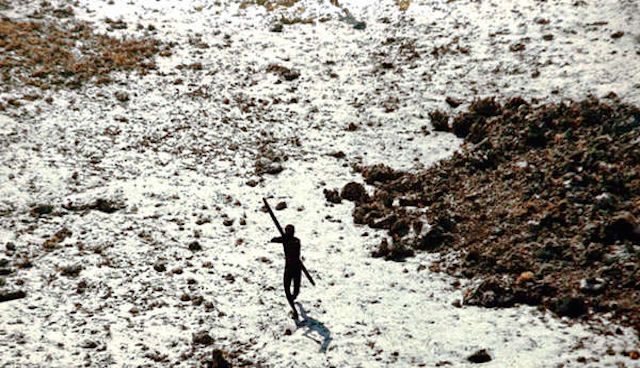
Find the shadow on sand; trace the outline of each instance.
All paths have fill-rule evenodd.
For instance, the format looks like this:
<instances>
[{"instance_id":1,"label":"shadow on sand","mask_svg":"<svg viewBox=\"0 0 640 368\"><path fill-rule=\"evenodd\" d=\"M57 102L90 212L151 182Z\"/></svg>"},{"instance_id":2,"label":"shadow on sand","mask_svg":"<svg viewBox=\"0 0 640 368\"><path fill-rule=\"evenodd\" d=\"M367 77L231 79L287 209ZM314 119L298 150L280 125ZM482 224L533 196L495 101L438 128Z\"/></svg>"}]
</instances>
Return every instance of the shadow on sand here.
<instances>
[{"instance_id":1,"label":"shadow on sand","mask_svg":"<svg viewBox=\"0 0 640 368\"><path fill-rule=\"evenodd\" d=\"M297 302L295 303L299 310L302 320L296 323L299 328L307 328L303 335L304 336L314 341L320 345L320 352L324 353L327 349L331 341L332 341L331 332L323 323L317 320L310 317L304 309L301 303Z\"/></svg>"}]
</instances>

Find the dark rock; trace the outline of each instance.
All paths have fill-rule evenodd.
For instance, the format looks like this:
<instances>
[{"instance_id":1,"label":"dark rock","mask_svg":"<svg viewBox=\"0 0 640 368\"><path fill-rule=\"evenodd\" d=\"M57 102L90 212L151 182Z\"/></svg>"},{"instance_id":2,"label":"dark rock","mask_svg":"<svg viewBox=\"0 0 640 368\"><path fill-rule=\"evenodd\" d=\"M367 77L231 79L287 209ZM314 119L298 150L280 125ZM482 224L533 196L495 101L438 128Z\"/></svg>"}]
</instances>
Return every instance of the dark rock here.
<instances>
[{"instance_id":1,"label":"dark rock","mask_svg":"<svg viewBox=\"0 0 640 368\"><path fill-rule=\"evenodd\" d=\"M214 342L213 338L209 335L207 331L201 331L194 333L192 336L192 343L195 345L200 345L209 346L213 344Z\"/></svg>"},{"instance_id":2,"label":"dark rock","mask_svg":"<svg viewBox=\"0 0 640 368\"><path fill-rule=\"evenodd\" d=\"M480 115L469 113L464 113L457 116L453 119L452 126L452 130L455 135L460 138L465 138L469 133L474 125L478 124L482 124L484 122L484 118Z\"/></svg>"},{"instance_id":3,"label":"dark rock","mask_svg":"<svg viewBox=\"0 0 640 368\"><path fill-rule=\"evenodd\" d=\"M198 241L194 241L189 244L189 250L193 252L200 251L202 250L202 247Z\"/></svg>"},{"instance_id":4,"label":"dark rock","mask_svg":"<svg viewBox=\"0 0 640 368\"><path fill-rule=\"evenodd\" d=\"M280 201L275 207L276 210L279 211L283 210L287 208L287 203L283 201Z\"/></svg>"},{"instance_id":5,"label":"dark rock","mask_svg":"<svg viewBox=\"0 0 640 368\"><path fill-rule=\"evenodd\" d=\"M554 310L558 315L562 316L566 316L574 318L579 317L583 315L587 312L587 307L584 298L580 297L562 297L556 301L554 306Z\"/></svg>"},{"instance_id":6,"label":"dark rock","mask_svg":"<svg viewBox=\"0 0 640 368\"><path fill-rule=\"evenodd\" d=\"M522 51L526 49L526 45L522 43L516 43L511 45L510 44L509 50L513 52L517 52Z\"/></svg>"},{"instance_id":7,"label":"dark rock","mask_svg":"<svg viewBox=\"0 0 640 368\"><path fill-rule=\"evenodd\" d=\"M618 31L611 34L611 38L616 39L620 38L624 36L625 32L621 31Z\"/></svg>"},{"instance_id":8,"label":"dark rock","mask_svg":"<svg viewBox=\"0 0 640 368\"><path fill-rule=\"evenodd\" d=\"M115 97L118 101L123 102L129 101L130 98L128 93L124 91L116 91L114 95Z\"/></svg>"},{"instance_id":9,"label":"dark rock","mask_svg":"<svg viewBox=\"0 0 640 368\"><path fill-rule=\"evenodd\" d=\"M31 214L34 216L41 216L45 215L50 214L53 212L54 207L51 205L43 204L42 204L34 206L31 210Z\"/></svg>"},{"instance_id":10,"label":"dark rock","mask_svg":"<svg viewBox=\"0 0 640 368\"><path fill-rule=\"evenodd\" d=\"M396 222L398 218L396 214L392 213L388 215L379 219L374 220L369 223L369 226L376 229L390 229L392 225L394 225Z\"/></svg>"},{"instance_id":11,"label":"dark rock","mask_svg":"<svg viewBox=\"0 0 640 368\"><path fill-rule=\"evenodd\" d=\"M437 249L447 242L451 240L451 236L439 225L436 225L431 227L423 237L419 240L417 245L418 249L425 250L433 250Z\"/></svg>"},{"instance_id":12,"label":"dark rock","mask_svg":"<svg viewBox=\"0 0 640 368\"><path fill-rule=\"evenodd\" d=\"M390 61L383 61L380 65L382 69L392 69L394 68L394 64Z\"/></svg>"},{"instance_id":13,"label":"dark rock","mask_svg":"<svg viewBox=\"0 0 640 368\"><path fill-rule=\"evenodd\" d=\"M473 112L484 117L490 117L499 115L501 112L501 105L495 100L495 96L490 98L476 99L471 104L469 109Z\"/></svg>"},{"instance_id":14,"label":"dark rock","mask_svg":"<svg viewBox=\"0 0 640 368\"><path fill-rule=\"evenodd\" d=\"M0 276L6 276L11 274L15 271L13 269L9 268L0 268Z\"/></svg>"},{"instance_id":15,"label":"dark rock","mask_svg":"<svg viewBox=\"0 0 640 368\"><path fill-rule=\"evenodd\" d=\"M160 260L153 265L154 270L158 272L165 272L166 270L166 264Z\"/></svg>"},{"instance_id":16,"label":"dark rock","mask_svg":"<svg viewBox=\"0 0 640 368\"><path fill-rule=\"evenodd\" d=\"M369 198L369 197L363 185L359 183L355 182L348 182L342 189L340 195L341 198L350 201L357 202L355 203L366 202Z\"/></svg>"},{"instance_id":17,"label":"dark rock","mask_svg":"<svg viewBox=\"0 0 640 368\"><path fill-rule=\"evenodd\" d=\"M469 362L479 364L488 362L492 360L492 358L489 354L486 349L482 349L477 351L473 354L466 358Z\"/></svg>"},{"instance_id":18,"label":"dark rock","mask_svg":"<svg viewBox=\"0 0 640 368\"><path fill-rule=\"evenodd\" d=\"M97 346L98 348L98 343L92 340L84 340L79 346L85 349L95 349Z\"/></svg>"},{"instance_id":19,"label":"dark rock","mask_svg":"<svg viewBox=\"0 0 640 368\"><path fill-rule=\"evenodd\" d=\"M402 242L397 242L389 243L386 238L383 238L377 249L371 252L372 257L377 258L383 257L387 260L401 261L408 257L414 256L414 251L406 246L406 244Z\"/></svg>"},{"instance_id":20,"label":"dark rock","mask_svg":"<svg viewBox=\"0 0 640 368\"><path fill-rule=\"evenodd\" d=\"M5 246L7 252L12 252L16 250L16 247L14 243L12 242L7 242Z\"/></svg>"},{"instance_id":21,"label":"dark rock","mask_svg":"<svg viewBox=\"0 0 640 368\"><path fill-rule=\"evenodd\" d=\"M72 235L72 232L65 227L63 227L50 238L46 240L43 244L44 249L53 249L59 244Z\"/></svg>"},{"instance_id":22,"label":"dark rock","mask_svg":"<svg viewBox=\"0 0 640 368\"><path fill-rule=\"evenodd\" d=\"M234 221L234 219L230 219L226 218L228 219L223 220L223 225L227 227L229 227L233 225Z\"/></svg>"},{"instance_id":23,"label":"dark rock","mask_svg":"<svg viewBox=\"0 0 640 368\"><path fill-rule=\"evenodd\" d=\"M19 299L24 298L26 297L26 293L22 290L0 290L0 302L4 302Z\"/></svg>"},{"instance_id":24,"label":"dark rock","mask_svg":"<svg viewBox=\"0 0 640 368\"><path fill-rule=\"evenodd\" d=\"M376 182L384 183L398 178L403 174L383 164L377 164L372 166L368 167L363 170L362 174L367 184L372 184Z\"/></svg>"},{"instance_id":25,"label":"dark rock","mask_svg":"<svg viewBox=\"0 0 640 368\"><path fill-rule=\"evenodd\" d=\"M329 153L329 156L333 157L337 159L344 159L346 156L344 152L342 151L337 151Z\"/></svg>"},{"instance_id":26,"label":"dark rock","mask_svg":"<svg viewBox=\"0 0 640 368\"><path fill-rule=\"evenodd\" d=\"M60 267L61 276L62 275L68 277L77 277L83 269L82 265L78 264L73 264L75 265L69 265Z\"/></svg>"},{"instance_id":27,"label":"dark rock","mask_svg":"<svg viewBox=\"0 0 640 368\"><path fill-rule=\"evenodd\" d=\"M435 131L440 131L449 132L451 129L449 125L449 116L444 112L440 110L436 110L429 113L430 119Z\"/></svg>"},{"instance_id":28,"label":"dark rock","mask_svg":"<svg viewBox=\"0 0 640 368\"><path fill-rule=\"evenodd\" d=\"M231 363L227 361L222 350L216 349L211 353L211 359L204 361L205 368L232 368Z\"/></svg>"},{"instance_id":29,"label":"dark rock","mask_svg":"<svg viewBox=\"0 0 640 368\"><path fill-rule=\"evenodd\" d=\"M337 204L341 203L341 198L339 193L337 189L329 190L324 188L323 193L327 201L332 203Z\"/></svg>"},{"instance_id":30,"label":"dark rock","mask_svg":"<svg viewBox=\"0 0 640 368\"><path fill-rule=\"evenodd\" d=\"M599 294L603 292L606 286L605 280L601 278L587 278L580 280L580 290L585 293L594 294Z\"/></svg>"},{"instance_id":31,"label":"dark rock","mask_svg":"<svg viewBox=\"0 0 640 368\"><path fill-rule=\"evenodd\" d=\"M389 230L390 235L394 236L403 237L409 233L410 228L409 221L406 219L400 219L394 223Z\"/></svg>"},{"instance_id":32,"label":"dark rock","mask_svg":"<svg viewBox=\"0 0 640 368\"><path fill-rule=\"evenodd\" d=\"M91 208L102 212L111 214L123 208L124 208L124 204L120 202L112 200L100 198L95 201Z\"/></svg>"},{"instance_id":33,"label":"dark rock","mask_svg":"<svg viewBox=\"0 0 640 368\"><path fill-rule=\"evenodd\" d=\"M449 96L447 96L445 100L446 103L454 109L461 105L463 102L462 100Z\"/></svg>"},{"instance_id":34,"label":"dark rock","mask_svg":"<svg viewBox=\"0 0 640 368\"><path fill-rule=\"evenodd\" d=\"M283 24L279 23L275 23L270 29L270 32L281 33L283 30Z\"/></svg>"},{"instance_id":35,"label":"dark rock","mask_svg":"<svg viewBox=\"0 0 640 368\"><path fill-rule=\"evenodd\" d=\"M357 30L365 30L366 28L366 23L363 21L358 21L353 24L353 28Z\"/></svg>"},{"instance_id":36,"label":"dark rock","mask_svg":"<svg viewBox=\"0 0 640 368\"><path fill-rule=\"evenodd\" d=\"M611 244L618 240L625 240L627 239L635 241L640 240L640 232L638 220L628 211L623 211L618 213L612 218L604 229L605 235L604 243Z\"/></svg>"},{"instance_id":37,"label":"dark rock","mask_svg":"<svg viewBox=\"0 0 640 368\"><path fill-rule=\"evenodd\" d=\"M299 78L300 74L298 71L290 69L281 65L274 64L270 64L267 68L267 72L276 74L286 81L292 81Z\"/></svg>"}]
</instances>

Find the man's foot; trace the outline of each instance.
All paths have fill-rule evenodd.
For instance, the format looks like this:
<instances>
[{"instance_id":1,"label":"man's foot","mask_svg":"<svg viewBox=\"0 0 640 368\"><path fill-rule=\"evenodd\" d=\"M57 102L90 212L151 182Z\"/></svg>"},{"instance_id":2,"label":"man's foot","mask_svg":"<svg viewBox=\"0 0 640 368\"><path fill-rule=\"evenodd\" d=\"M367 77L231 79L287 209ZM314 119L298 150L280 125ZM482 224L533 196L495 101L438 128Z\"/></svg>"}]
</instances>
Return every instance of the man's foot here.
<instances>
[{"instance_id":1,"label":"man's foot","mask_svg":"<svg viewBox=\"0 0 640 368\"><path fill-rule=\"evenodd\" d=\"M299 318L297 311L293 310L294 311L291 311L289 315L290 315L292 319L297 320L298 320L298 316Z\"/></svg>"}]
</instances>

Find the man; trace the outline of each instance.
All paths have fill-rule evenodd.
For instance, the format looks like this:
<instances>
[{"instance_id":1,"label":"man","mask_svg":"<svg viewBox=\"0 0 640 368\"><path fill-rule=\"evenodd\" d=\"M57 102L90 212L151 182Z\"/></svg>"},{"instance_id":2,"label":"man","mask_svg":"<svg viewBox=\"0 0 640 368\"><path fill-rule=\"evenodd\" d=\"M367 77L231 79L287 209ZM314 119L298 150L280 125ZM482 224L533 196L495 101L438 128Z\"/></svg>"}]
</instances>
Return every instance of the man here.
<instances>
[{"instance_id":1,"label":"man","mask_svg":"<svg viewBox=\"0 0 640 368\"><path fill-rule=\"evenodd\" d=\"M290 224L285 226L285 231L283 236L271 239L271 242L284 244L283 245L285 256L284 287L287 300L293 311L292 315L293 319L298 319L298 314L294 306L294 302L298 295L300 288L302 265L300 258L301 243L299 239L294 236L294 226ZM293 280L293 295L290 289L292 280Z\"/></svg>"}]
</instances>

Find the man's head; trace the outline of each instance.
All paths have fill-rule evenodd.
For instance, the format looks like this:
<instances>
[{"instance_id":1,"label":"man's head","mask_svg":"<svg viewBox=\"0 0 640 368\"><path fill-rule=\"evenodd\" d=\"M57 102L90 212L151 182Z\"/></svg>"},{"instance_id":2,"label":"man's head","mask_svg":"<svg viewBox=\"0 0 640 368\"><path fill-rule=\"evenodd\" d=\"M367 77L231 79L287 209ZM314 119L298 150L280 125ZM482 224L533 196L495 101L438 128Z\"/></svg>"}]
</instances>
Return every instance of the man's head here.
<instances>
[{"instance_id":1,"label":"man's head","mask_svg":"<svg viewBox=\"0 0 640 368\"><path fill-rule=\"evenodd\" d=\"M289 224L285 226L285 235L291 237L294 235L294 230L295 232L294 226L290 224Z\"/></svg>"}]
</instances>

